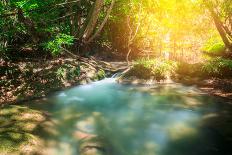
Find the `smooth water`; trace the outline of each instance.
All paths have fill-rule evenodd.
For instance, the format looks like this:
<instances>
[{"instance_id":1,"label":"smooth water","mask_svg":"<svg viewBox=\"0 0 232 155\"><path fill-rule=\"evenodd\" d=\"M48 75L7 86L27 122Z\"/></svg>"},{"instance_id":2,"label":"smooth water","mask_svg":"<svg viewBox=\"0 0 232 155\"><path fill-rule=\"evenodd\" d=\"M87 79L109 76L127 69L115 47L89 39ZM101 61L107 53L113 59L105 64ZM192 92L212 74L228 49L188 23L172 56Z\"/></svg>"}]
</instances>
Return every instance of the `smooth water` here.
<instances>
[{"instance_id":1,"label":"smooth water","mask_svg":"<svg viewBox=\"0 0 232 155\"><path fill-rule=\"evenodd\" d=\"M119 155L223 155L230 154L223 136L218 131L206 123L207 119L213 117L218 113L217 104L222 101L218 100L203 93L194 87L188 87L177 83L169 84L158 84L154 86L141 86L121 85L116 83L115 79L111 78L86 85L76 87L60 92L48 99L45 104L33 105L38 109L42 109L48 112L51 120L55 125L55 130L46 135L44 139L50 154L63 155L79 155L96 154Z\"/></svg>"}]
</instances>

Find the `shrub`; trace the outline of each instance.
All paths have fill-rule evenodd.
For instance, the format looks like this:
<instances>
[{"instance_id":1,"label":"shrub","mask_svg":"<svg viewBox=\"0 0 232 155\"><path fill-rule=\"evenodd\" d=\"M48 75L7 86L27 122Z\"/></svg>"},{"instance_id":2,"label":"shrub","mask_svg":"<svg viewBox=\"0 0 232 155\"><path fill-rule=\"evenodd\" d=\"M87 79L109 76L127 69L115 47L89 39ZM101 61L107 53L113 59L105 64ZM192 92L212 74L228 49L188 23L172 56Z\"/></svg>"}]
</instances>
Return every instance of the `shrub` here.
<instances>
[{"instance_id":1,"label":"shrub","mask_svg":"<svg viewBox=\"0 0 232 155\"><path fill-rule=\"evenodd\" d=\"M144 59L138 59L134 64L132 68L127 74L126 76L134 76L141 79L150 79L152 76L157 80L165 79L168 74L172 74L175 71L176 67L176 63L172 61L163 59L154 59L150 60Z\"/></svg>"},{"instance_id":2,"label":"shrub","mask_svg":"<svg viewBox=\"0 0 232 155\"><path fill-rule=\"evenodd\" d=\"M141 79L147 79L151 78L151 77L153 74L151 68L148 67L141 64L135 64L125 75L126 77L130 77L134 76Z\"/></svg>"},{"instance_id":3,"label":"shrub","mask_svg":"<svg viewBox=\"0 0 232 155\"><path fill-rule=\"evenodd\" d=\"M61 53L63 49L61 48L66 45L69 46L73 44L74 38L75 37L68 35L64 34L60 34L55 37L55 38L48 42L44 44L45 49L51 51L51 52L53 55L57 55Z\"/></svg>"},{"instance_id":4,"label":"shrub","mask_svg":"<svg viewBox=\"0 0 232 155\"><path fill-rule=\"evenodd\" d=\"M98 71L96 75L96 79L98 80L101 80L105 78L106 76L106 74L104 70L102 69L98 70Z\"/></svg>"},{"instance_id":5,"label":"shrub","mask_svg":"<svg viewBox=\"0 0 232 155\"><path fill-rule=\"evenodd\" d=\"M202 70L204 72L209 76L216 77L231 77L232 75L232 60L226 59L219 57L215 58L213 58L203 65Z\"/></svg>"},{"instance_id":6,"label":"shrub","mask_svg":"<svg viewBox=\"0 0 232 155\"><path fill-rule=\"evenodd\" d=\"M224 49L225 51L225 46L221 38L217 37L213 37L209 39L205 44L202 49L207 55L214 56L218 56L223 55Z\"/></svg>"},{"instance_id":7,"label":"shrub","mask_svg":"<svg viewBox=\"0 0 232 155\"><path fill-rule=\"evenodd\" d=\"M203 76L202 73L202 68L203 64L199 63L191 64L185 62L182 62L178 63L176 71L176 74L183 76L195 77L199 77Z\"/></svg>"}]
</instances>

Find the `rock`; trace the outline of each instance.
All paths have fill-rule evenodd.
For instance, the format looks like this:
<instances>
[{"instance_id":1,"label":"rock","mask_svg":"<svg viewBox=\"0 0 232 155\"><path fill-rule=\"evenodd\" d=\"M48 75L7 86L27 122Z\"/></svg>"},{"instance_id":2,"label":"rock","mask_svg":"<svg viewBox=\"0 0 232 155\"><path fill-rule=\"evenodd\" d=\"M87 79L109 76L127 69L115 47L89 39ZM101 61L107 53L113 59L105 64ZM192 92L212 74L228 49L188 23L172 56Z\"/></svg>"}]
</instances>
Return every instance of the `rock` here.
<instances>
[{"instance_id":1,"label":"rock","mask_svg":"<svg viewBox=\"0 0 232 155\"><path fill-rule=\"evenodd\" d=\"M91 83L93 81L88 77L87 76L86 81L87 83Z\"/></svg>"},{"instance_id":2,"label":"rock","mask_svg":"<svg viewBox=\"0 0 232 155\"><path fill-rule=\"evenodd\" d=\"M85 80L87 79L84 79L80 81L79 84L83 85L89 83Z\"/></svg>"},{"instance_id":3,"label":"rock","mask_svg":"<svg viewBox=\"0 0 232 155\"><path fill-rule=\"evenodd\" d=\"M173 81L168 77L166 77L158 79L153 76L151 76L148 78L144 79L137 76L132 76L127 74L130 70L125 71L127 72L121 73L123 74L119 77L118 77L116 81L121 84L126 84L141 85L153 85L159 83L173 83Z\"/></svg>"}]
</instances>

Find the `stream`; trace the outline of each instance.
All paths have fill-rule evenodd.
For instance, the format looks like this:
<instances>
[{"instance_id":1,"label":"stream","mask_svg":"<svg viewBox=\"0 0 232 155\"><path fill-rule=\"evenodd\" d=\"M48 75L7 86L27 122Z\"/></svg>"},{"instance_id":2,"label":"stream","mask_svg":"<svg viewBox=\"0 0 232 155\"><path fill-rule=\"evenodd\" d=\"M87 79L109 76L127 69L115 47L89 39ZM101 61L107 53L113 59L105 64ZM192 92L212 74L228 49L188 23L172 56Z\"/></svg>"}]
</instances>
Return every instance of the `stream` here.
<instances>
[{"instance_id":1,"label":"stream","mask_svg":"<svg viewBox=\"0 0 232 155\"><path fill-rule=\"evenodd\" d=\"M54 131L45 132L41 130L46 145L45 154L66 155L149 155L231 155L231 148L226 138L225 123L231 123L231 119L226 121L223 117L230 116L228 105L230 101L227 101L220 98L210 96L202 92L195 87L191 86L186 86L177 83L161 84L150 86L145 86L139 85L135 86L118 84L114 78L108 78L101 81L79 86L63 91L57 92L46 100L41 100L35 104L30 104L31 108L42 110L49 113L50 120L54 125L53 127Z\"/></svg>"}]
</instances>

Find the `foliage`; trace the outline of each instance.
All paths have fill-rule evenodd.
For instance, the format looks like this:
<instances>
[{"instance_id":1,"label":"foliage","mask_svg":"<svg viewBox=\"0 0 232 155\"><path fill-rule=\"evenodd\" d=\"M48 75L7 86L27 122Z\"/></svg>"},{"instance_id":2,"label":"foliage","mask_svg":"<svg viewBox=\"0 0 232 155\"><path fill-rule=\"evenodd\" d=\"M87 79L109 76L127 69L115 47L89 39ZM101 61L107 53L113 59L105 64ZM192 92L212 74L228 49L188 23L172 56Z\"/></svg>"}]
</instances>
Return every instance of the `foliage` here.
<instances>
[{"instance_id":1,"label":"foliage","mask_svg":"<svg viewBox=\"0 0 232 155\"><path fill-rule=\"evenodd\" d=\"M228 59L226 59L219 57L215 57L217 58L211 58L203 63L197 63L193 64L185 63L184 62L178 63L178 66L176 71L176 75L180 78L190 77L191 78L195 77L202 78L221 77L231 77L232 75L232 61Z\"/></svg>"},{"instance_id":2,"label":"foliage","mask_svg":"<svg viewBox=\"0 0 232 155\"><path fill-rule=\"evenodd\" d=\"M127 78L132 77L133 77L133 76L137 78L144 79L150 79L153 75L151 68L145 66L145 65L140 64L136 64L124 75L122 76Z\"/></svg>"},{"instance_id":3,"label":"foliage","mask_svg":"<svg viewBox=\"0 0 232 155\"><path fill-rule=\"evenodd\" d=\"M69 35L64 34L60 34L58 35L52 40L47 43L44 44L45 48L46 49L52 52L53 55L57 55L61 53L65 45L69 46L73 45L74 39L74 37Z\"/></svg>"},{"instance_id":4,"label":"foliage","mask_svg":"<svg viewBox=\"0 0 232 155\"><path fill-rule=\"evenodd\" d=\"M183 51L184 55L194 55L195 51L190 49L199 48L204 41L204 40L208 38L216 31L209 16L205 11L205 7L202 7L201 2L197 1L188 0L184 1L168 0L145 0L141 3L138 1L127 1L121 0L117 3L119 7L115 7L113 12L115 18L111 19L109 23L109 28L105 31L108 31L109 37L108 37L112 43L114 48L115 48L120 52L124 52L124 56L128 50L127 48L128 40L130 29L127 21L129 16L131 20L130 20L129 24L133 31L134 32L137 26L140 25L138 32L132 44L132 55L137 56L147 50L151 51L155 55L162 56L167 51L172 55L177 55Z\"/></svg>"},{"instance_id":5,"label":"foliage","mask_svg":"<svg viewBox=\"0 0 232 155\"><path fill-rule=\"evenodd\" d=\"M96 75L96 79L98 80L101 80L105 78L106 76L106 74L104 70L100 69L100 71L99 69Z\"/></svg>"},{"instance_id":6,"label":"foliage","mask_svg":"<svg viewBox=\"0 0 232 155\"><path fill-rule=\"evenodd\" d=\"M219 0L221 1L215 0L205 0L203 2L205 6L210 13L215 24L216 28L219 33L222 40L225 45L226 48L232 52L232 26L231 28L232 23L231 18L232 8L232 4L230 0Z\"/></svg>"},{"instance_id":7,"label":"foliage","mask_svg":"<svg viewBox=\"0 0 232 155\"><path fill-rule=\"evenodd\" d=\"M62 67L58 68L58 70L56 71L56 75L58 79L65 79L65 74L66 68Z\"/></svg>"},{"instance_id":8,"label":"foliage","mask_svg":"<svg viewBox=\"0 0 232 155\"><path fill-rule=\"evenodd\" d=\"M177 66L177 68L175 72L175 75L172 76L178 76L182 78L187 77L201 77L203 76L202 69L202 65L204 64L200 63L191 64L184 62L179 62Z\"/></svg>"},{"instance_id":9,"label":"foliage","mask_svg":"<svg viewBox=\"0 0 232 155\"><path fill-rule=\"evenodd\" d=\"M128 42L132 46L132 55L137 56L147 50L151 50L154 54L162 56L167 51L172 55L178 55L183 50L186 55L193 54L197 51L192 48L199 48L202 43L209 38L217 31L214 26L209 13L201 0L145 0L141 1L137 0L117 0L112 13L108 21L104 27L102 35L97 35L99 40L110 42L113 48L125 55L128 50ZM64 45L75 46L74 50L90 51L91 49L86 50L86 48L96 48L84 42L93 36L97 32L105 17L112 0L82 0L78 1L64 0L48 0L44 1L38 0L16 0L8 1L4 0L0 2L0 45L1 55L9 51L22 51L22 49L30 47L33 50L41 51L40 46L42 43L46 43L45 49L51 51L53 55L58 55L61 51L60 47ZM231 26L229 15L231 15L231 3L227 0L218 1L212 0L207 0L217 12L219 18L227 28L231 32ZM222 43L211 44L206 47L207 51L217 51L222 49ZM98 8L94 7L96 2L105 3ZM99 14L95 15L93 13L95 9L100 9ZM134 36L134 33L138 34L133 37L133 41L129 41L128 36ZM85 38L87 32L89 37Z\"/></svg>"},{"instance_id":10,"label":"foliage","mask_svg":"<svg viewBox=\"0 0 232 155\"><path fill-rule=\"evenodd\" d=\"M189 77L191 78L195 77L202 78L221 77L231 77L232 75L232 60L228 59L226 59L219 57L215 57L217 58L210 58L203 63L197 63L193 64L185 63L184 62L178 63L178 68L177 66L176 72L177 76L181 78Z\"/></svg>"},{"instance_id":11,"label":"foliage","mask_svg":"<svg viewBox=\"0 0 232 155\"><path fill-rule=\"evenodd\" d=\"M202 50L206 52L206 54L214 56L217 55L222 55L225 49L225 46L221 38L217 37L213 37L208 40L207 41L204 45L202 49Z\"/></svg>"},{"instance_id":12,"label":"foliage","mask_svg":"<svg viewBox=\"0 0 232 155\"><path fill-rule=\"evenodd\" d=\"M213 58L204 64L202 68L202 71L209 76L218 77L226 77L230 76L231 78L232 74L232 60L222 58L220 57L216 57L218 58Z\"/></svg>"},{"instance_id":13,"label":"foliage","mask_svg":"<svg viewBox=\"0 0 232 155\"><path fill-rule=\"evenodd\" d=\"M74 38L76 38L75 41L76 45L81 46L85 46L84 39L90 39L88 38L84 38L87 31L89 35L87 36L92 37L94 33L98 30L99 26L103 20L106 15L106 11L112 1L108 0L107 1L101 0L105 7L95 8L95 2L91 0L82 0L78 1L64 0L48 0L44 1L38 0L18 0L6 1L4 0L0 2L0 43L1 55L8 51L22 51L20 50L28 47L33 48L33 51L41 51L41 44L47 43L46 50L51 50L52 54L56 55L60 53L60 46L65 44L72 46L71 42L74 43ZM93 14L93 10L99 10L100 10L101 17L97 16ZM97 23L92 24L91 20L96 20L97 18ZM73 48L76 50L79 50L83 48Z\"/></svg>"},{"instance_id":14,"label":"foliage","mask_svg":"<svg viewBox=\"0 0 232 155\"><path fill-rule=\"evenodd\" d=\"M134 76L138 78L145 79L150 79L153 77L158 81L166 78L166 77L174 72L177 66L175 62L169 60L151 59L153 60L142 59L138 59L134 64L132 68L126 76Z\"/></svg>"}]
</instances>

